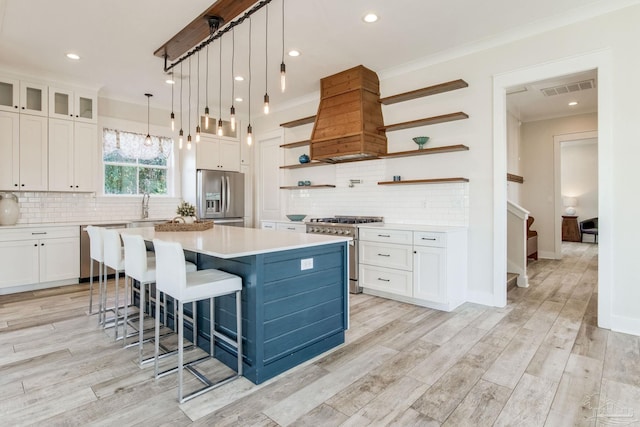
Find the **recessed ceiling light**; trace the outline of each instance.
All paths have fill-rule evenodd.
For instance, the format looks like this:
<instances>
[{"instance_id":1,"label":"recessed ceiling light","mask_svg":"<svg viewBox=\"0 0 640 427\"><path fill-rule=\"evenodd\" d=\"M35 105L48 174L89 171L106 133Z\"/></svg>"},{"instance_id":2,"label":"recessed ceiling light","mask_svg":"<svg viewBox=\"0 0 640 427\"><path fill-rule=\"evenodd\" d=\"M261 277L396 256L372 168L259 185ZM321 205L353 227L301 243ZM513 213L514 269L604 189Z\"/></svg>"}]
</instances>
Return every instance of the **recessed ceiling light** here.
<instances>
[{"instance_id":1,"label":"recessed ceiling light","mask_svg":"<svg viewBox=\"0 0 640 427\"><path fill-rule=\"evenodd\" d=\"M166 83L171 85L175 84L175 80L174 80L170 78L164 81L166 82Z\"/></svg>"},{"instance_id":2,"label":"recessed ceiling light","mask_svg":"<svg viewBox=\"0 0 640 427\"><path fill-rule=\"evenodd\" d=\"M372 23L377 21L378 20L378 16L374 13L368 13L362 18L364 22L368 23Z\"/></svg>"},{"instance_id":3,"label":"recessed ceiling light","mask_svg":"<svg viewBox=\"0 0 640 427\"><path fill-rule=\"evenodd\" d=\"M288 52L288 55L292 57L296 57L300 56L300 52L297 50L292 50Z\"/></svg>"},{"instance_id":4,"label":"recessed ceiling light","mask_svg":"<svg viewBox=\"0 0 640 427\"><path fill-rule=\"evenodd\" d=\"M237 81L243 81L244 79L243 77L238 75L238 77L237 75L234 79Z\"/></svg>"},{"instance_id":5,"label":"recessed ceiling light","mask_svg":"<svg viewBox=\"0 0 640 427\"><path fill-rule=\"evenodd\" d=\"M569 106L573 106L578 105L578 102L576 101L572 101L568 103Z\"/></svg>"},{"instance_id":6,"label":"recessed ceiling light","mask_svg":"<svg viewBox=\"0 0 640 427\"><path fill-rule=\"evenodd\" d=\"M237 102L242 102L243 100L244 99L240 97L236 97L235 100Z\"/></svg>"},{"instance_id":7,"label":"recessed ceiling light","mask_svg":"<svg viewBox=\"0 0 640 427\"><path fill-rule=\"evenodd\" d=\"M74 53L68 53L67 52L66 57L73 60L79 60L80 58L80 56Z\"/></svg>"}]
</instances>

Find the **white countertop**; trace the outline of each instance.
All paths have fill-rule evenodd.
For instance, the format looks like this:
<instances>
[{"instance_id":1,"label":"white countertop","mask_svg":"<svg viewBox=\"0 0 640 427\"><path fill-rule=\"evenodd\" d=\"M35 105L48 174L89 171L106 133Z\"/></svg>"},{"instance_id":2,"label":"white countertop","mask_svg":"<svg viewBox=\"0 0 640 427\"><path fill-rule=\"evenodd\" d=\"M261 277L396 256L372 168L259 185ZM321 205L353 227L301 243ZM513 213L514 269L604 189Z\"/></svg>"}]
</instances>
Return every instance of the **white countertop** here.
<instances>
[{"instance_id":1,"label":"white countertop","mask_svg":"<svg viewBox=\"0 0 640 427\"><path fill-rule=\"evenodd\" d=\"M136 234L141 235L145 240L150 241L156 238L168 241L178 242L182 245L183 249L220 258L233 258L294 249L298 249L335 243L349 241L349 237L343 237L301 233L296 233L257 229L226 226L216 224L213 228L205 231L173 232L156 232L153 227L147 227L123 229L120 233Z\"/></svg>"},{"instance_id":2,"label":"white countertop","mask_svg":"<svg viewBox=\"0 0 640 427\"><path fill-rule=\"evenodd\" d=\"M438 226L434 225L404 224L382 223L384 224L358 224L358 228L384 229L393 230L409 230L414 231L437 232L441 232L446 233L463 231L467 230L467 227L461 226Z\"/></svg>"},{"instance_id":3,"label":"white countertop","mask_svg":"<svg viewBox=\"0 0 640 427\"><path fill-rule=\"evenodd\" d=\"M7 226L0 226L0 230L5 229L31 228L54 227L82 226L87 225L94 225L101 226L99 225L125 224L125 225L133 223L143 222L147 222L168 221L169 219L164 218L150 219L145 219L113 220L82 221L82 222L75 221L44 223L23 223Z\"/></svg>"}]
</instances>

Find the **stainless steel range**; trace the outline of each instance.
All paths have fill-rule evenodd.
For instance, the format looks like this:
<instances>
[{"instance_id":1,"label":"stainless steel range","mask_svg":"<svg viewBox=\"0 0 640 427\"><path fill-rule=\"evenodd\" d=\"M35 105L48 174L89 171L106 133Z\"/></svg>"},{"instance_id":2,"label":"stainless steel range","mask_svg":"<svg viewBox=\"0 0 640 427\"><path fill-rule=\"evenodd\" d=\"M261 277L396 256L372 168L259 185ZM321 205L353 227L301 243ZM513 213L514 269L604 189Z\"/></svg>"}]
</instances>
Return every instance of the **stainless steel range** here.
<instances>
[{"instance_id":1,"label":"stainless steel range","mask_svg":"<svg viewBox=\"0 0 640 427\"><path fill-rule=\"evenodd\" d=\"M352 239L349 245L349 271L350 287L349 291L352 293L360 293L363 289L359 286L358 279L358 224L368 224L383 223L383 217L353 216L338 216L329 218L313 218L306 222L306 233L337 235L351 237Z\"/></svg>"}]
</instances>

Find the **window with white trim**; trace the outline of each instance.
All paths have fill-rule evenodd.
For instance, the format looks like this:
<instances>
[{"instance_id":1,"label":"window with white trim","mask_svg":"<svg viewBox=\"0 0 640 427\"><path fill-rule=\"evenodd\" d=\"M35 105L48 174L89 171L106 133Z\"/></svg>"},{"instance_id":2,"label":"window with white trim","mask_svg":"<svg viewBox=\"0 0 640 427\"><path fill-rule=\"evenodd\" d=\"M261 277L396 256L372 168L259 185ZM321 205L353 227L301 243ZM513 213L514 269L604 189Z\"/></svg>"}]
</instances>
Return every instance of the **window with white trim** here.
<instances>
[{"instance_id":1,"label":"window with white trim","mask_svg":"<svg viewBox=\"0 0 640 427\"><path fill-rule=\"evenodd\" d=\"M167 137L151 136L152 145L148 146L144 144L146 135L118 130L103 128L103 135L104 194L134 195L147 193L168 195L169 156L171 156L173 140Z\"/></svg>"}]
</instances>

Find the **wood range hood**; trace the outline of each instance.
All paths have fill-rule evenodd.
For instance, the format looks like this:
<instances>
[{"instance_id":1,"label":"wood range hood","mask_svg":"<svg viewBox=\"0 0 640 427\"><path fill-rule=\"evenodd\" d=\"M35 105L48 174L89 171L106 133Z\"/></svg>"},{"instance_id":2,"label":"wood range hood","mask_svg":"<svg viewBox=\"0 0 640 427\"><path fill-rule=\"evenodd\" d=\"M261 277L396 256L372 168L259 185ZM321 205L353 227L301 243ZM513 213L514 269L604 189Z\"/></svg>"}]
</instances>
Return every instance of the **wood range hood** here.
<instances>
[{"instance_id":1,"label":"wood range hood","mask_svg":"<svg viewBox=\"0 0 640 427\"><path fill-rule=\"evenodd\" d=\"M379 101L379 80L375 72L361 65L321 79L321 98L311 137L310 156L312 160L332 163L371 159L387 153L387 141L385 132L377 129L384 126L381 105Z\"/></svg>"}]
</instances>

